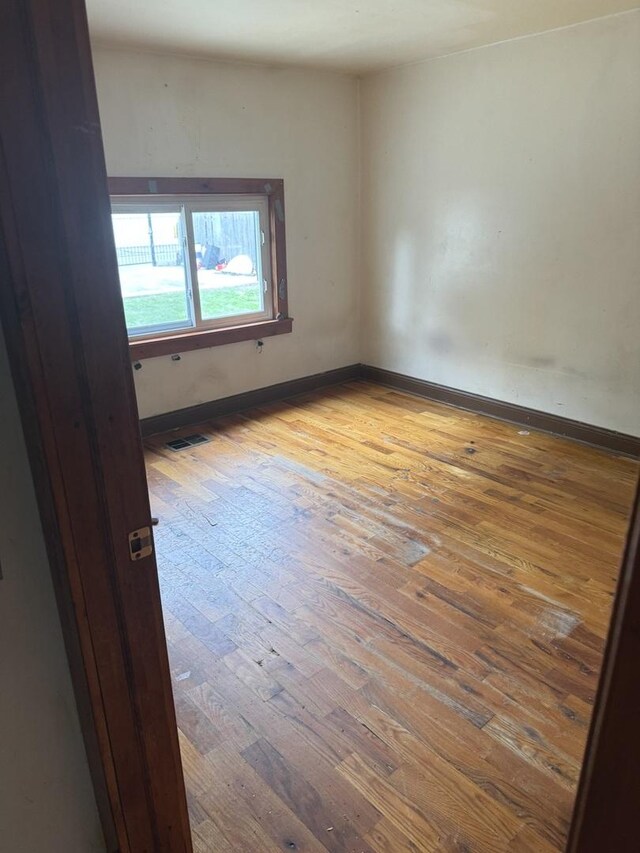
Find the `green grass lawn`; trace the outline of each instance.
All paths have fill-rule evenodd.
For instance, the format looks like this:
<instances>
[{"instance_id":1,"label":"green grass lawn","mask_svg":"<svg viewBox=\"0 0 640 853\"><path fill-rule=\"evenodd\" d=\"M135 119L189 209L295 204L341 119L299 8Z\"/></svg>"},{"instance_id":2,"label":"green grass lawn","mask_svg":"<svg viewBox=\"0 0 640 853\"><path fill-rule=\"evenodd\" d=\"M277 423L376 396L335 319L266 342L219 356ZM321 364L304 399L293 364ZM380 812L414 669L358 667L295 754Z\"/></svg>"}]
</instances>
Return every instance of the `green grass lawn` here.
<instances>
[{"instance_id":1,"label":"green grass lawn","mask_svg":"<svg viewBox=\"0 0 640 853\"><path fill-rule=\"evenodd\" d=\"M163 294L128 297L123 299L128 330L188 319L185 295L177 292ZM203 319L212 319L220 317L260 311L261 305L260 288L258 284L252 284L200 291L202 312Z\"/></svg>"}]
</instances>

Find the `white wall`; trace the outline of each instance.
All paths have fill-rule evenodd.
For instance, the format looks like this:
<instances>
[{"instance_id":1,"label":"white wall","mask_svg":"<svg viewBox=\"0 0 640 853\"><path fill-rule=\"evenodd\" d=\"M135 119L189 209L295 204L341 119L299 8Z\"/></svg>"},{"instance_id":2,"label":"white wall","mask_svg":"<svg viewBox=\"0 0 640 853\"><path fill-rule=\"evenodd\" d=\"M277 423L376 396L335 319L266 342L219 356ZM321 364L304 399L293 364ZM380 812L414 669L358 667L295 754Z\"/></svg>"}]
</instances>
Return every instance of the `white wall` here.
<instances>
[{"instance_id":1,"label":"white wall","mask_svg":"<svg viewBox=\"0 0 640 853\"><path fill-rule=\"evenodd\" d=\"M105 849L77 715L41 527L3 339L0 332L0 447L0 493L3 502L0 517L0 562L4 578L0 582L0 850L15 853L88 853Z\"/></svg>"},{"instance_id":2,"label":"white wall","mask_svg":"<svg viewBox=\"0 0 640 853\"><path fill-rule=\"evenodd\" d=\"M141 416L152 415L357 362L358 358L358 143L357 80L338 74L203 61L165 55L124 52L97 47L93 53L108 171L113 175L284 178L287 221L287 243L290 315L294 317L294 333L267 339L260 355L253 341L184 354L178 363L168 357L146 360L135 376Z\"/></svg>"},{"instance_id":3,"label":"white wall","mask_svg":"<svg viewBox=\"0 0 640 853\"><path fill-rule=\"evenodd\" d=\"M640 11L389 71L367 78L362 85L363 184L363 301L362 360L368 363L435 382L640 435L640 107Z\"/></svg>"}]
</instances>

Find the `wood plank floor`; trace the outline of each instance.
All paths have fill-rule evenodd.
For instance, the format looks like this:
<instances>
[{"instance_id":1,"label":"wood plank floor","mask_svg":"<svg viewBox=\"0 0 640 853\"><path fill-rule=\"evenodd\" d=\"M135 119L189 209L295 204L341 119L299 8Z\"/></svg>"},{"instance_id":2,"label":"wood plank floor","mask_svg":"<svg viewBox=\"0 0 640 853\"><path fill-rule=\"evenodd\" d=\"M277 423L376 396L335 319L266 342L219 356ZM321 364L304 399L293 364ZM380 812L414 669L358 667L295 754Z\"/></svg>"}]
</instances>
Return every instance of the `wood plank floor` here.
<instances>
[{"instance_id":1,"label":"wood plank floor","mask_svg":"<svg viewBox=\"0 0 640 853\"><path fill-rule=\"evenodd\" d=\"M588 726L627 519L639 466L633 461L359 381L201 426L211 443L173 454L162 443L192 429L147 441L148 474L154 514L160 517L156 540L180 737L196 851L263 853L282 850L369 853L373 851L550 851L563 849Z\"/></svg>"}]
</instances>

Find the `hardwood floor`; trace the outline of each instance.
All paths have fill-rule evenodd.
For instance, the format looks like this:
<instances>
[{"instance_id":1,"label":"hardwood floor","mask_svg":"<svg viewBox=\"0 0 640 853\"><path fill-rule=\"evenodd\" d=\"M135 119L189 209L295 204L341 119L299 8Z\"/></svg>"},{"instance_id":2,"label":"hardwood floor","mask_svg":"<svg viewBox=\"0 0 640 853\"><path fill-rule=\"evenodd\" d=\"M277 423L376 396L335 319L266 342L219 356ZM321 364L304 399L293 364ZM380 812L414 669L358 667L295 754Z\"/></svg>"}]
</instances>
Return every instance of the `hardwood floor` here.
<instances>
[{"instance_id":1,"label":"hardwood floor","mask_svg":"<svg viewBox=\"0 0 640 853\"><path fill-rule=\"evenodd\" d=\"M373 851L550 851L563 849L581 761L638 465L634 461L359 381L202 425L211 442L173 454L162 443L194 429L147 440L147 460L153 512L160 517L156 540L175 697L196 851L263 853L281 850L369 853Z\"/></svg>"}]
</instances>

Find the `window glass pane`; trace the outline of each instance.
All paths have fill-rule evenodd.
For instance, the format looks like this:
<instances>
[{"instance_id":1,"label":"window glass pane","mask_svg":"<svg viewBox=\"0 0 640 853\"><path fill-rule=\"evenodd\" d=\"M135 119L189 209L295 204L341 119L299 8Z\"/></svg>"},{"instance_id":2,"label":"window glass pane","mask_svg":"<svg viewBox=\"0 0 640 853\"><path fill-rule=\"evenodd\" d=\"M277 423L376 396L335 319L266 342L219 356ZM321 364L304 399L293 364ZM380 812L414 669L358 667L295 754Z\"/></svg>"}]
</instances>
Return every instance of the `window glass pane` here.
<instances>
[{"instance_id":1,"label":"window glass pane","mask_svg":"<svg viewBox=\"0 0 640 853\"><path fill-rule=\"evenodd\" d=\"M261 244L260 219L258 211L193 211L192 216L202 320L208 320L264 311L264 289L261 258Z\"/></svg>"},{"instance_id":2,"label":"window glass pane","mask_svg":"<svg viewBox=\"0 0 640 853\"><path fill-rule=\"evenodd\" d=\"M147 329L189 327L191 323L182 233L183 228L180 210L143 213L112 213L112 219L118 260L119 274L127 325L130 333Z\"/></svg>"}]
</instances>

